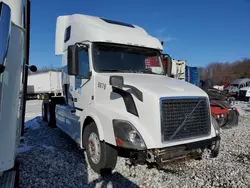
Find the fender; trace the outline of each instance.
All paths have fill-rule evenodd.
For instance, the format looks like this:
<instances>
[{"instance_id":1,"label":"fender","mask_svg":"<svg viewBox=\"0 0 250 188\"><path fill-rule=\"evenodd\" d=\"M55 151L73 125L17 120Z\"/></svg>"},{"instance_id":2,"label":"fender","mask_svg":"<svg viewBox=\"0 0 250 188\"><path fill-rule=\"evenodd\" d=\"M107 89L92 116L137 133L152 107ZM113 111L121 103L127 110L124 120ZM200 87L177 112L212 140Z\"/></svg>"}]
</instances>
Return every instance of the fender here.
<instances>
[{"instance_id":1,"label":"fender","mask_svg":"<svg viewBox=\"0 0 250 188\"><path fill-rule=\"evenodd\" d=\"M124 115L124 111L122 111L118 112L111 109L107 108L107 106L101 105L95 105L88 108L88 110L87 115L84 117L91 117L95 122L97 126L99 134L100 140L110 144L114 146L117 146L114 133L113 126L113 119L117 119L116 118L130 121L136 128L141 134L144 138L144 140L149 147L153 147L154 143L154 141L148 132L146 132L140 124L137 117L132 114L128 113L127 115Z\"/></svg>"},{"instance_id":2,"label":"fender","mask_svg":"<svg viewBox=\"0 0 250 188\"><path fill-rule=\"evenodd\" d=\"M84 123L87 117L91 117L94 121L96 124L98 131L100 140L113 145L116 146L116 143L113 129L112 118L109 117L105 114L93 107L89 107L87 110L87 111L82 122ZM81 138L83 134L83 132L84 126L81 126ZM82 146L82 141L81 143L81 148Z\"/></svg>"}]
</instances>

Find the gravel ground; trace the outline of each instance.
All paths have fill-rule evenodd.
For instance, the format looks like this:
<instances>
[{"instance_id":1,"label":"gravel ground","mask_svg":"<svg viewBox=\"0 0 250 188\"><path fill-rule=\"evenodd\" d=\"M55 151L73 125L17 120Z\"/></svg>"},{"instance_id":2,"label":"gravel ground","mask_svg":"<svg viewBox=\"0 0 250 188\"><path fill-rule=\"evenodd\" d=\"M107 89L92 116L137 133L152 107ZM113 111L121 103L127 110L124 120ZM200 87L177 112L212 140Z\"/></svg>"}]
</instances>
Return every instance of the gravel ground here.
<instances>
[{"instance_id":1,"label":"gravel ground","mask_svg":"<svg viewBox=\"0 0 250 188\"><path fill-rule=\"evenodd\" d=\"M250 116L240 117L239 126L231 129L222 130L222 137L221 150L219 156L214 159L209 159L205 153L203 161L192 161L173 164L167 166L161 171L153 168L149 170L145 165L133 167L125 166L126 160L119 158L116 168L112 176L103 178L100 177L91 170L85 159L84 152L78 149L75 143L66 135L57 128L54 129L48 128L46 123L42 121L40 116L41 112L41 104L37 101L29 101L27 105L26 125L24 140L19 149L18 159L21 161L21 170L20 179L21 187L26 188L46 187L50 188L59 187L136 187L228 187L250 187L250 120Z\"/></svg>"}]
</instances>

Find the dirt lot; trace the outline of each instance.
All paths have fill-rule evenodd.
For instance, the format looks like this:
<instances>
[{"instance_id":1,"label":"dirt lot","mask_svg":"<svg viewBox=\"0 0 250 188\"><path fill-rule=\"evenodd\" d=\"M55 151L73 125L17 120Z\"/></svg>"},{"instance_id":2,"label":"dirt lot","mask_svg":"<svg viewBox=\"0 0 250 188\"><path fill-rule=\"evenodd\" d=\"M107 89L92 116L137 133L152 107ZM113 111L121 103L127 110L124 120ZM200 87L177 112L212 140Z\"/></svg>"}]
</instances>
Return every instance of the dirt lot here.
<instances>
[{"instance_id":1,"label":"dirt lot","mask_svg":"<svg viewBox=\"0 0 250 188\"><path fill-rule=\"evenodd\" d=\"M47 126L46 122L43 122L41 118L41 102L37 101L29 101L27 105L27 111L25 129L25 138L19 149L18 159L21 161L21 187L25 188L34 187L91 187L185 187L250 187L250 115L240 117L239 126L231 129L222 130L222 138L221 149L219 157L215 159L211 159L205 156L203 160L199 161L192 161L168 165L164 170L148 169L145 165L133 167L128 167L125 163L125 159L119 158L116 168L112 176L101 178L90 169L85 159L84 152L79 150L71 139L57 128L52 129Z\"/></svg>"}]
</instances>

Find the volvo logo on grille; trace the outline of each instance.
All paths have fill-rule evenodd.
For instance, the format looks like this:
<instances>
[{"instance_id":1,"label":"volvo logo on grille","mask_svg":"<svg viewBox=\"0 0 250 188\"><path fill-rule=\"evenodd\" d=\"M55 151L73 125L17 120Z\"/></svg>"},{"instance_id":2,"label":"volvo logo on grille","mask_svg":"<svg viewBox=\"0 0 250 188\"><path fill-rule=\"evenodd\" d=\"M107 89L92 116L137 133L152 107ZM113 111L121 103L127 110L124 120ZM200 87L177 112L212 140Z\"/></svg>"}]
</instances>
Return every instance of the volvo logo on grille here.
<instances>
[{"instance_id":1,"label":"volvo logo on grille","mask_svg":"<svg viewBox=\"0 0 250 188\"><path fill-rule=\"evenodd\" d=\"M192 113L188 113L187 115L186 113L185 119L188 119L191 115L190 114Z\"/></svg>"},{"instance_id":2,"label":"volvo logo on grille","mask_svg":"<svg viewBox=\"0 0 250 188\"><path fill-rule=\"evenodd\" d=\"M178 127L172 135L171 134L170 140L174 138L176 134L180 131L185 124L187 120L191 117L194 111L195 111L202 101L203 100L199 100L199 101L196 105L192 110L190 113L186 114L185 119L183 121ZM184 130L186 131L185 127Z\"/></svg>"}]
</instances>

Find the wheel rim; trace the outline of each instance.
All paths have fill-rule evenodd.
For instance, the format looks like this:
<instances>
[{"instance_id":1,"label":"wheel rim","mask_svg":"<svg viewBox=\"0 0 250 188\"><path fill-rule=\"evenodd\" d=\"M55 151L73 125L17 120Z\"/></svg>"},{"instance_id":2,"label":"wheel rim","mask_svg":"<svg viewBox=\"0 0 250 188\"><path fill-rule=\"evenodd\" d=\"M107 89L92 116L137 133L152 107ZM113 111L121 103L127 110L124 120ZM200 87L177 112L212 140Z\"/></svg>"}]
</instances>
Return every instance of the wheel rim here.
<instances>
[{"instance_id":1,"label":"wheel rim","mask_svg":"<svg viewBox=\"0 0 250 188\"><path fill-rule=\"evenodd\" d=\"M96 164L99 163L100 159L101 150L100 146L100 142L98 137L95 133L91 133L88 140L88 148L91 160Z\"/></svg>"}]
</instances>

